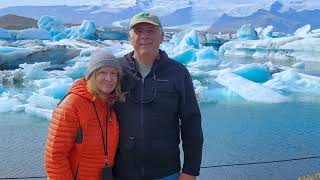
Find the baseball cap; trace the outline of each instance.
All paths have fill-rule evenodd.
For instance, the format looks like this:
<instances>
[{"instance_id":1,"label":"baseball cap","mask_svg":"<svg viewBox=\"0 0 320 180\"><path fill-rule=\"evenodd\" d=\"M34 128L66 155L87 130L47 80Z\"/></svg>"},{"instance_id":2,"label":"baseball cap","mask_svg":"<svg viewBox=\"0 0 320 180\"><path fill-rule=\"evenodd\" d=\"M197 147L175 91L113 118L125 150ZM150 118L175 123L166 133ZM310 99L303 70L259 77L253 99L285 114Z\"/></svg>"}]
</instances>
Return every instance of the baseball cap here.
<instances>
[{"instance_id":1,"label":"baseball cap","mask_svg":"<svg viewBox=\"0 0 320 180\"><path fill-rule=\"evenodd\" d=\"M137 24L145 22L146 23L152 24L156 26L158 26L162 28L162 27L159 17L148 12L141 12L133 16L131 20L129 29L133 29L131 28Z\"/></svg>"}]
</instances>

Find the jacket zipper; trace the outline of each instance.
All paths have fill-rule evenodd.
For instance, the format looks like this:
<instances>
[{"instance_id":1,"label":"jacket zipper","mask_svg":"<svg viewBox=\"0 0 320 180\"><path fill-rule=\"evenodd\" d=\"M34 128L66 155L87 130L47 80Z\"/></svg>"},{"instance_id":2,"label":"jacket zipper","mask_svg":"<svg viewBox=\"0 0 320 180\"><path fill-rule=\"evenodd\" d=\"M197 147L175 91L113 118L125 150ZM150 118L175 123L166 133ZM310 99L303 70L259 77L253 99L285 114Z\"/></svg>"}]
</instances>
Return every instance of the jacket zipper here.
<instances>
[{"instance_id":1,"label":"jacket zipper","mask_svg":"<svg viewBox=\"0 0 320 180\"><path fill-rule=\"evenodd\" d=\"M145 104L141 103L140 104L140 111L141 123L140 121L141 125L140 123L142 134L142 149L143 153L145 148L144 147L143 139L144 141L144 133L143 126L144 122L143 115L143 105ZM144 97L144 79L141 79L142 83L141 94L141 101L143 101ZM142 159L141 168L141 174L143 178L144 176L144 159Z\"/></svg>"}]
</instances>

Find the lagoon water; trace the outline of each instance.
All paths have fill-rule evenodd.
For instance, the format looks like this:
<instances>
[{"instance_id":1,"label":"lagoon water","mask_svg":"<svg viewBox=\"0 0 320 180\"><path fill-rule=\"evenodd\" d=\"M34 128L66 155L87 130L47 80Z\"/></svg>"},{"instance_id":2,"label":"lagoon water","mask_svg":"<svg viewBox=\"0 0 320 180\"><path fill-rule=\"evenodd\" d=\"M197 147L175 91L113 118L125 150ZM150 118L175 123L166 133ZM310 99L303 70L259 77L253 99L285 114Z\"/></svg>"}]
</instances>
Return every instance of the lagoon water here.
<instances>
[{"instance_id":1,"label":"lagoon water","mask_svg":"<svg viewBox=\"0 0 320 180\"><path fill-rule=\"evenodd\" d=\"M308 175L320 172L320 157L308 159L308 157L320 156L320 97L317 95L299 94L292 96L293 100L289 102L276 104L262 104L229 98L221 99L207 103L199 103L203 119L202 123L205 137L202 166L199 180L272 180L294 180L301 176ZM49 121L32 115L20 112L0 114L0 179L6 178L29 177L46 177L43 165L44 149ZM305 62L305 68L299 72L320 77L320 62ZM268 62L268 59L261 60L238 58L227 58L219 57L224 61L230 61L245 64L257 62ZM227 165L233 164L237 164L288 160L306 158L302 160L271 163L234 166ZM288 61L270 60L274 63L290 67L294 62ZM30 89L18 87L15 91L24 94L30 94ZM227 166L206 168L212 166L221 166L222 164Z\"/></svg>"},{"instance_id":2,"label":"lagoon water","mask_svg":"<svg viewBox=\"0 0 320 180\"><path fill-rule=\"evenodd\" d=\"M266 105L250 103L227 103L201 104L205 142L204 147L202 167L239 163L269 161L316 156L320 156L320 101L309 103L298 103L300 102ZM9 177L24 177L45 176L43 165L43 155L49 121L20 113L22 114L14 114L0 115L0 135L1 139L0 148L0 178ZM300 176L309 174L313 174L320 171L320 159L306 159L306 160L283 162L279 163L263 164L223 167L207 168L202 168L200 177L197 179L206 180L217 179L221 180L228 179L276 179L287 180L296 179Z\"/></svg>"}]
</instances>

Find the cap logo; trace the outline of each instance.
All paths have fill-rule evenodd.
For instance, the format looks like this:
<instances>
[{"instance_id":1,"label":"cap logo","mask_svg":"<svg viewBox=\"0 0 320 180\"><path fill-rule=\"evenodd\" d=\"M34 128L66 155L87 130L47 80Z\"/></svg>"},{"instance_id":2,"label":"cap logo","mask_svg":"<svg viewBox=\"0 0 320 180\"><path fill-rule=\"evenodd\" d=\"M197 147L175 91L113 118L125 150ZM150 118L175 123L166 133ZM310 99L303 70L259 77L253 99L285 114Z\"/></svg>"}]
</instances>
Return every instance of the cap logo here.
<instances>
[{"instance_id":1,"label":"cap logo","mask_svg":"<svg viewBox=\"0 0 320 180\"><path fill-rule=\"evenodd\" d=\"M139 19L144 19L149 17L151 15L148 13L142 13L138 14L136 18Z\"/></svg>"}]
</instances>

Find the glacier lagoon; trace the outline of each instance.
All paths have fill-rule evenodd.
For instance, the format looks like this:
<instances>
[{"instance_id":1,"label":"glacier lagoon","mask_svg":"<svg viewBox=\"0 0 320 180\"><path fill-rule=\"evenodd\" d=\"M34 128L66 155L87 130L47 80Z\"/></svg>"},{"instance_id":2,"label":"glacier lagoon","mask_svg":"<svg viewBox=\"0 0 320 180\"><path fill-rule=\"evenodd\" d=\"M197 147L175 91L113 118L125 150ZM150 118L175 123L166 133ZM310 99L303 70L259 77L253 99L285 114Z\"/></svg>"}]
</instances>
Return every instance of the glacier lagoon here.
<instances>
[{"instance_id":1,"label":"glacier lagoon","mask_svg":"<svg viewBox=\"0 0 320 180\"><path fill-rule=\"evenodd\" d=\"M298 95L291 102L264 104L246 101L234 95L210 101L199 102L203 119L202 123L205 137L202 167L281 160L319 156L320 148L320 97L308 94ZM35 108L52 109L56 103L39 97L38 103L35 97L30 99L37 105L24 106L25 112L20 109L23 103L11 100L15 98L19 100L19 96L34 96L35 89L45 87L45 84L55 80L49 74L57 74L54 70L41 75L40 71L33 71L34 75L38 78L30 80L24 85L7 88L9 93L0 98L9 97L5 102L13 104L5 112L2 100L2 109L0 115L0 135L1 139L0 150L0 177L26 177L45 176L43 165L43 155L49 121L47 116L50 112L38 110ZM206 168L202 168L199 179L295 179L301 176L319 172L320 159L314 158L296 161L280 162L276 163ZM224 61L248 64L272 62L276 65L290 66L296 62L265 59L219 57ZM320 62L306 62L302 71L306 74L319 76L320 68ZM217 83L209 87L213 89L222 87ZM59 81L69 84L72 80ZM59 100L59 93L54 94ZM33 74L29 72L29 79ZM194 75L193 79L200 79ZM29 83L34 86L25 86ZM26 99L25 105L29 103Z\"/></svg>"},{"instance_id":2,"label":"glacier lagoon","mask_svg":"<svg viewBox=\"0 0 320 180\"><path fill-rule=\"evenodd\" d=\"M320 63L318 55L318 48L319 31L312 32L307 28L303 28L297 35L280 38L263 37L266 39L248 40L234 40L229 36L209 36L214 41L223 39L228 42L218 51L214 48L202 46L200 36L196 31L188 30L178 33L162 44L161 48L167 51L169 56L184 64L190 70L202 114L205 141L200 179L296 179L300 176L317 173L320 168L320 159L311 157L319 156L320 144ZM77 39L79 34L76 27L68 36L59 36L55 39L47 33L47 39L32 39L38 36L41 31L33 31L27 36L31 39L16 40L0 40L0 133L1 137L0 152L0 178L7 177L24 177L45 176L43 165L43 154L49 120L51 116L52 111L75 79L82 77L87 66L89 57L92 51L98 48L113 52L118 58L132 50L128 41ZM257 162L281 161L289 159L302 159L295 161L255 164ZM91 24L87 22L82 25L89 27L87 32L93 32ZM303 45L306 50L304 54L296 48ZM228 166L232 164L243 164L244 162L252 165ZM222 165L224 167L206 167ZM63 27L60 33L64 33Z\"/></svg>"},{"instance_id":3,"label":"glacier lagoon","mask_svg":"<svg viewBox=\"0 0 320 180\"><path fill-rule=\"evenodd\" d=\"M200 104L203 119L202 123L205 137L202 166L222 165L239 163L269 161L318 156L320 151L320 123L319 119L320 115L320 101L308 103L296 102L281 104L229 103L210 103ZM43 118L39 118L29 114L23 113L10 113L0 115L0 132L1 142L0 147L1 151L0 156L0 177L26 177L45 176L43 165L43 155L49 121ZM222 179L296 179L300 176L319 172L320 159L307 159L305 160L266 164L262 164L227 167L203 168L199 179Z\"/></svg>"}]
</instances>

